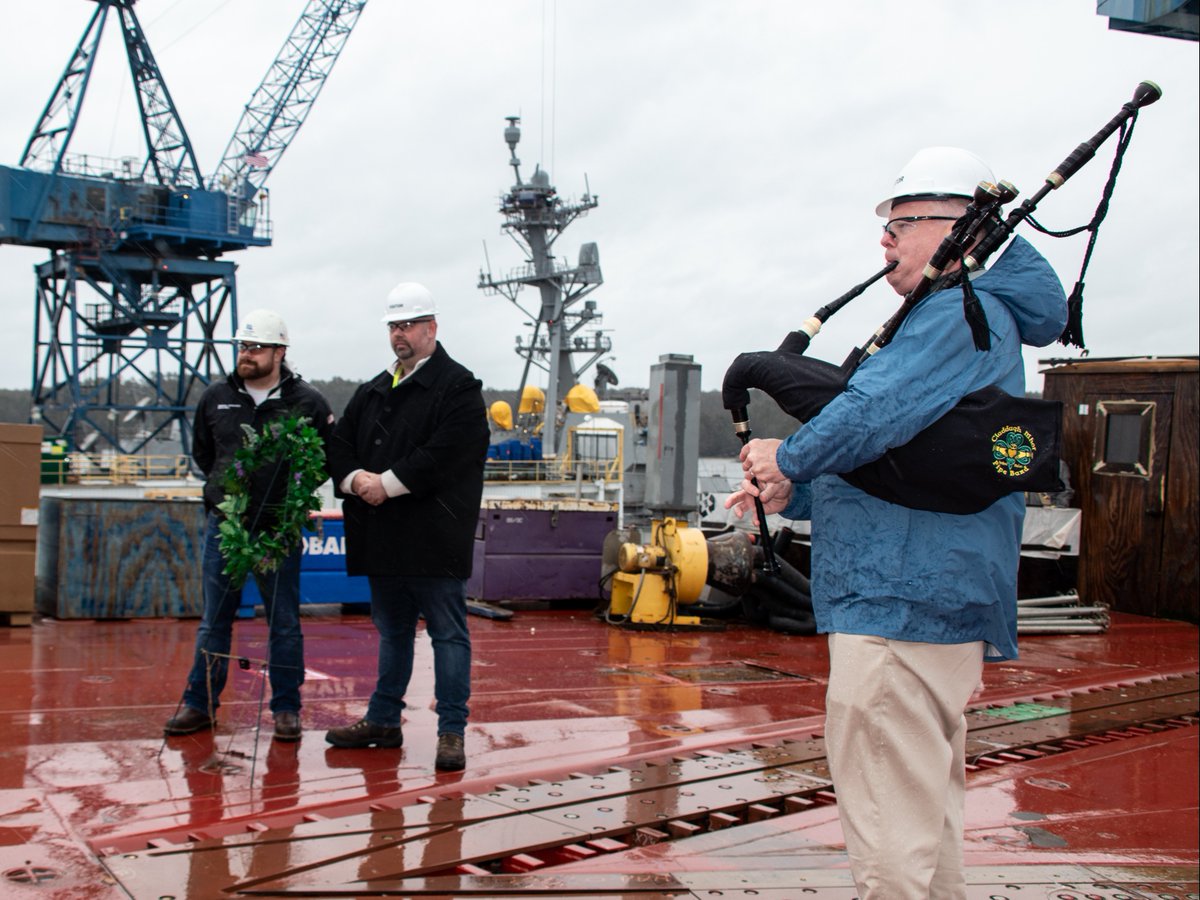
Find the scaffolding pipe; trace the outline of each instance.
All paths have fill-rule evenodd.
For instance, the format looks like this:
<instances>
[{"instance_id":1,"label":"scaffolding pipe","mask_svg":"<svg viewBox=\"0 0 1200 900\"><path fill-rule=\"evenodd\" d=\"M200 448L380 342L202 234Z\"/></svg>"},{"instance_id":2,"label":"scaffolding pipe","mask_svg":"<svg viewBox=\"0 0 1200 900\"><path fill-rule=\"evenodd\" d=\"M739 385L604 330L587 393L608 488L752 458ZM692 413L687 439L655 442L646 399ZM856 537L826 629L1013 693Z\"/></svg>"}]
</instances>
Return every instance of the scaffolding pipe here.
<instances>
[{"instance_id":1,"label":"scaffolding pipe","mask_svg":"<svg viewBox=\"0 0 1200 900\"><path fill-rule=\"evenodd\" d=\"M1064 594L1058 595L1040 597L1017 599L1018 608L1036 606L1044 606L1074 602L1079 600L1078 592L1073 591Z\"/></svg>"},{"instance_id":2,"label":"scaffolding pipe","mask_svg":"<svg viewBox=\"0 0 1200 900\"><path fill-rule=\"evenodd\" d=\"M1107 609L1103 607L1092 606L1088 607L1046 607L1024 608L1018 610L1018 619L1052 616L1071 616L1075 617L1094 616L1107 618Z\"/></svg>"}]
</instances>

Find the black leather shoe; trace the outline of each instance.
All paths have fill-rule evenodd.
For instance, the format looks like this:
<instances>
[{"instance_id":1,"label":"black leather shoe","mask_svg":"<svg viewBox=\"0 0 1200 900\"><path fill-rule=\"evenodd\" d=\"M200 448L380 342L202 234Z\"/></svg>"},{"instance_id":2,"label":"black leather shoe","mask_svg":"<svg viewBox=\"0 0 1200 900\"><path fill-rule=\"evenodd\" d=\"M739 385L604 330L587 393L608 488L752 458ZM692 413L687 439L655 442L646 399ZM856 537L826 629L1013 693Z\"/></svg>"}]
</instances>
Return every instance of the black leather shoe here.
<instances>
[{"instance_id":1,"label":"black leather shoe","mask_svg":"<svg viewBox=\"0 0 1200 900\"><path fill-rule=\"evenodd\" d=\"M464 739L462 735L447 733L439 734L435 764L435 769L445 771L458 771L464 769L466 761L465 756Z\"/></svg>"},{"instance_id":2,"label":"black leather shoe","mask_svg":"<svg viewBox=\"0 0 1200 900\"><path fill-rule=\"evenodd\" d=\"M183 707L182 711L165 723L164 732L167 736L177 736L190 734L212 728L214 723L213 719L205 713L190 707Z\"/></svg>"},{"instance_id":3,"label":"black leather shoe","mask_svg":"<svg viewBox=\"0 0 1200 900\"><path fill-rule=\"evenodd\" d=\"M365 748L369 747L392 748L399 747L403 744L402 732L400 726L381 726L364 719L349 726L330 729L326 734L326 740L335 747L346 748Z\"/></svg>"},{"instance_id":4,"label":"black leather shoe","mask_svg":"<svg viewBox=\"0 0 1200 900\"><path fill-rule=\"evenodd\" d=\"M274 739L279 741L292 742L300 740L302 734L299 713L287 711L281 711L274 714Z\"/></svg>"}]
</instances>

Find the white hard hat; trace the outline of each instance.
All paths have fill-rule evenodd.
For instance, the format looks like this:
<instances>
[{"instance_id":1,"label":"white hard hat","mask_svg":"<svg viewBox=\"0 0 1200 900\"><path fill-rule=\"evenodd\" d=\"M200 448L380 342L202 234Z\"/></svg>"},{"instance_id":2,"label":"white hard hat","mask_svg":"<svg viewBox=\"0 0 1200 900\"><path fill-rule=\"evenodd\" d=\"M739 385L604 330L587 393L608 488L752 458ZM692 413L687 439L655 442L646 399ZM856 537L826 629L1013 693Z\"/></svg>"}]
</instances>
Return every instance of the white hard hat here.
<instances>
[{"instance_id":1,"label":"white hard hat","mask_svg":"<svg viewBox=\"0 0 1200 900\"><path fill-rule=\"evenodd\" d=\"M252 311L243 319L234 336L236 341L260 343L264 345L289 346L287 325L279 314L270 310L261 309Z\"/></svg>"},{"instance_id":2,"label":"white hard hat","mask_svg":"<svg viewBox=\"0 0 1200 900\"><path fill-rule=\"evenodd\" d=\"M895 180L892 191L876 208L877 216L889 217L893 205L897 200L941 199L951 197L972 197L977 186L982 181L993 183L995 179L990 167L976 155L962 148L937 146L925 148L917 152L903 168Z\"/></svg>"},{"instance_id":3,"label":"white hard hat","mask_svg":"<svg viewBox=\"0 0 1200 900\"><path fill-rule=\"evenodd\" d=\"M385 314L380 321L387 323L406 321L419 318L436 316L437 312L433 296L423 285L413 282L403 282L396 285L388 294Z\"/></svg>"}]
</instances>

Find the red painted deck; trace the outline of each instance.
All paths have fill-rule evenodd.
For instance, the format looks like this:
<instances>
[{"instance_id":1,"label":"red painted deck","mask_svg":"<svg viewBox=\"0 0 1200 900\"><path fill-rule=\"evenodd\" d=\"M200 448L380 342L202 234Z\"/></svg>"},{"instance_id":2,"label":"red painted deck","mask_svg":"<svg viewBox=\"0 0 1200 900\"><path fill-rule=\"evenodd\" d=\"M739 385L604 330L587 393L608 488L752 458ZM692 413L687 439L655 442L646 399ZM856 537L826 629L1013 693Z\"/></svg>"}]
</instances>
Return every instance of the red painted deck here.
<instances>
[{"instance_id":1,"label":"red painted deck","mask_svg":"<svg viewBox=\"0 0 1200 900\"><path fill-rule=\"evenodd\" d=\"M191 657L194 620L44 621L0 633L0 898L473 896L704 897L852 897L834 796L825 782L820 738L826 666L825 641L734 626L721 633L622 632L580 612L521 612L510 622L471 618L476 658L466 772L435 775L430 651L422 636L402 750L337 751L322 740L325 728L357 719L374 682L375 636L363 615L306 618L305 738L297 745L272 743L259 666L233 673L216 733L162 741L161 725L175 709ZM1197 628L1119 614L1104 635L1022 637L1019 663L988 666L972 719L967 825L972 897L1196 897L1198 856ZM264 622L239 622L237 652L253 660L263 655Z\"/></svg>"}]
</instances>

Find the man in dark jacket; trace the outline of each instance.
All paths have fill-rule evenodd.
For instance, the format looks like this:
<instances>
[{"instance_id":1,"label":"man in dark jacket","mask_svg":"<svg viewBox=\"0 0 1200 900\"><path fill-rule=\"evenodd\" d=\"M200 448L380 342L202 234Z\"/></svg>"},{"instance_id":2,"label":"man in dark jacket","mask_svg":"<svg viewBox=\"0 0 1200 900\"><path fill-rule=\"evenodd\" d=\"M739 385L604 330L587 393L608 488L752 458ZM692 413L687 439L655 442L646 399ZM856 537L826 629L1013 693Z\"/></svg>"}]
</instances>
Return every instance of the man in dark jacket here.
<instances>
[{"instance_id":1,"label":"man in dark jacket","mask_svg":"<svg viewBox=\"0 0 1200 900\"><path fill-rule=\"evenodd\" d=\"M211 728L226 680L234 620L241 603L242 586L225 574L226 560L221 551L219 528L224 518L217 508L225 497L225 478L237 450L244 446L246 425L258 432L269 422L294 416L307 417L328 446L335 416L323 396L284 363L289 342L286 325L278 313L258 309L245 317L235 336L238 342L237 369L224 380L211 384L200 398L194 422L193 459L205 476L204 500L207 516L203 566L204 607L196 641L195 659L178 713L163 727L167 735L184 735ZM298 543L270 575L254 575L263 599L269 627L268 667L275 740L294 741L300 740L300 686L304 679L303 645L299 617L299 576L302 551ZM284 497L289 475L286 466L268 464L247 475L249 504L246 518L255 534L271 527L276 517L275 510Z\"/></svg>"},{"instance_id":2,"label":"man in dark jacket","mask_svg":"<svg viewBox=\"0 0 1200 900\"><path fill-rule=\"evenodd\" d=\"M330 447L330 469L338 495L343 496L347 573L369 576L372 618L380 637L377 683L363 720L327 732L327 741L338 747L398 747L402 745L401 716L412 671L418 615L424 618L433 646L438 740L435 768L445 771L465 768L464 734L468 713L471 655L465 597L466 580L470 575L489 433L480 380L449 356L437 340L436 305L427 288L407 281L390 292L385 317L395 361L374 379L359 387L335 428Z\"/></svg>"}]
</instances>

